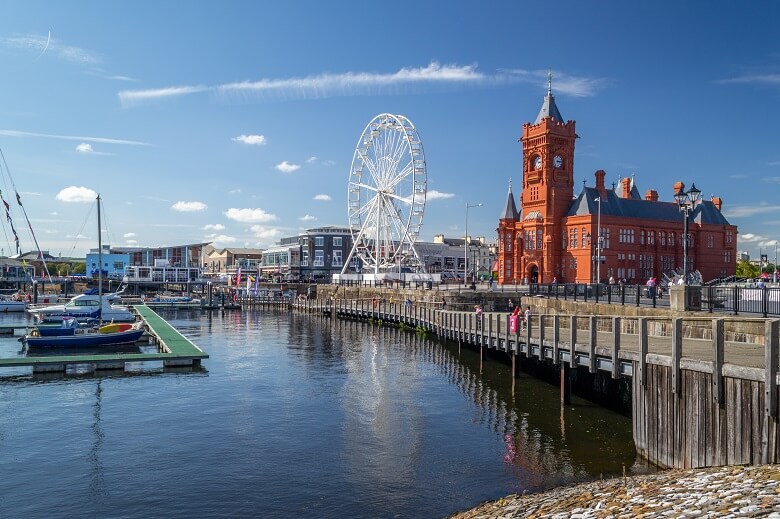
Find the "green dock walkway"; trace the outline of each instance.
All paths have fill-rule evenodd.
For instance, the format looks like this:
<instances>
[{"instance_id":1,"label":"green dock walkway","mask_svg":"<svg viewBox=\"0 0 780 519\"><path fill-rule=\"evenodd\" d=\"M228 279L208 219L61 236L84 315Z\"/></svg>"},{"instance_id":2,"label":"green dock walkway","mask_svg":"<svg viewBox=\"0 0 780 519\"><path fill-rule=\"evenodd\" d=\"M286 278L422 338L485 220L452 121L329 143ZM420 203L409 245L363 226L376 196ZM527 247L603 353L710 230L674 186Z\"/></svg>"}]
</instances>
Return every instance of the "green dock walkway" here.
<instances>
[{"instance_id":1,"label":"green dock walkway","mask_svg":"<svg viewBox=\"0 0 780 519\"><path fill-rule=\"evenodd\" d=\"M160 353L125 353L90 355L58 355L35 357L24 357L0 358L0 367L16 367L33 366L33 372L48 372L65 371L66 366L78 364L94 364L96 369L124 369L126 363L144 361L162 361L164 366L199 366L202 359L208 358L208 354L200 349L152 310L142 305L133 307L143 320L151 339L159 345Z\"/></svg>"}]
</instances>

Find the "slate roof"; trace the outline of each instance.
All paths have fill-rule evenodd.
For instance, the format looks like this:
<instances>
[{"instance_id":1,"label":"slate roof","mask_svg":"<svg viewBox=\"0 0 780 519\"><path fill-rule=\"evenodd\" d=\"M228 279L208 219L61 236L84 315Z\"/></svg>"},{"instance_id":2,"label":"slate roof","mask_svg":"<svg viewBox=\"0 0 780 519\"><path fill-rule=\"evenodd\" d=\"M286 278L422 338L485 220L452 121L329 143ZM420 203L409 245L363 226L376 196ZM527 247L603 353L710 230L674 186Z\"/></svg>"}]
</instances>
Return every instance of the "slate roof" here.
<instances>
[{"instance_id":1,"label":"slate roof","mask_svg":"<svg viewBox=\"0 0 780 519\"><path fill-rule=\"evenodd\" d=\"M508 195L504 210L501 215L499 219L507 219L518 220L518 212L515 204L511 186L511 182L510 182Z\"/></svg>"},{"instance_id":2,"label":"slate roof","mask_svg":"<svg viewBox=\"0 0 780 519\"><path fill-rule=\"evenodd\" d=\"M537 117L534 124L538 124L546 117L551 117L558 122L565 123L565 122L556 104L550 87L546 96L545 96L543 104Z\"/></svg>"},{"instance_id":3,"label":"slate roof","mask_svg":"<svg viewBox=\"0 0 780 519\"><path fill-rule=\"evenodd\" d=\"M601 215L616 216L624 218L636 218L646 220L656 220L683 223L683 216L675 202L650 201L633 197L625 199L620 197L612 190L606 190L606 197L602 197L601 204ZM598 203L596 199L600 197L599 191L593 187L585 187L581 193L572 201L566 216L580 216L598 213ZM731 225L711 201L701 201L691 214L691 220L700 223L723 225Z\"/></svg>"}]
</instances>

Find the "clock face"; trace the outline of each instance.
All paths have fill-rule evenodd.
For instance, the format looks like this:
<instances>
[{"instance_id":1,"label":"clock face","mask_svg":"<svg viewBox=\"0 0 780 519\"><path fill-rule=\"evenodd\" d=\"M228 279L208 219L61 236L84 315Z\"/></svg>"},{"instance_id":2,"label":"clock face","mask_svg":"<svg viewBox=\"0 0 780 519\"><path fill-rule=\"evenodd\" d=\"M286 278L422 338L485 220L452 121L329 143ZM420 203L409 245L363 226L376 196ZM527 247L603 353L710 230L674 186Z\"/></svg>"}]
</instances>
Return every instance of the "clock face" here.
<instances>
[{"instance_id":1,"label":"clock face","mask_svg":"<svg viewBox=\"0 0 780 519\"><path fill-rule=\"evenodd\" d=\"M563 160L561 156L557 155L555 155L553 163L555 168L561 168L563 164Z\"/></svg>"},{"instance_id":2,"label":"clock face","mask_svg":"<svg viewBox=\"0 0 780 519\"><path fill-rule=\"evenodd\" d=\"M537 170L541 169L542 165L542 158L539 156L537 156L534 161L534 168Z\"/></svg>"}]
</instances>

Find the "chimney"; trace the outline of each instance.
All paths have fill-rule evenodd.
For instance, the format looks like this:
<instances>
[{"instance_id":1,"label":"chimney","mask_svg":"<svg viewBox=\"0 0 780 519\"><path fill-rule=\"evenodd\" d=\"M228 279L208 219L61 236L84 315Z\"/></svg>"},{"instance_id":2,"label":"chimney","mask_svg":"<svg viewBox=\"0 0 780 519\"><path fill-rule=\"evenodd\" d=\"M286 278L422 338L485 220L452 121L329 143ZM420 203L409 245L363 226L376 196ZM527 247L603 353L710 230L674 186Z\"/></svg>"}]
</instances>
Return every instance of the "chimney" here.
<instances>
[{"instance_id":1,"label":"chimney","mask_svg":"<svg viewBox=\"0 0 780 519\"><path fill-rule=\"evenodd\" d=\"M721 211L722 203L722 199L719 197L711 196L711 201L715 207L718 211Z\"/></svg>"},{"instance_id":2,"label":"chimney","mask_svg":"<svg viewBox=\"0 0 780 519\"><path fill-rule=\"evenodd\" d=\"M651 189L646 192L645 196L645 200L650 201L657 202L658 200L658 193L655 189Z\"/></svg>"},{"instance_id":3,"label":"chimney","mask_svg":"<svg viewBox=\"0 0 780 519\"><path fill-rule=\"evenodd\" d=\"M622 186L623 190L622 194L622 198L626 199L630 198L631 194L631 184L632 182L630 178L627 177L622 179Z\"/></svg>"},{"instance_id":4,"label":"chimney","mask_svg":"<svg viewBox=\"0 0 780 519\"><path fill-rule=\"evenodd\" d=\"M685 190L685 184L680 181L676 181L674 185L674 191L673 196L677 194L680 190Z\"/></svg>"},{"instance_id":5,"label":"chimney","mask_svg":"<svg viewBox=\"0 0 780 519\"><path fill-rule=\"evenodd\" d=\"M606 193L605 192L604 178L605 178L605 170L598 170L595 172L596 184L596 189L599 191L600 195L605 197Z\"/></svg>"}]
</instances>

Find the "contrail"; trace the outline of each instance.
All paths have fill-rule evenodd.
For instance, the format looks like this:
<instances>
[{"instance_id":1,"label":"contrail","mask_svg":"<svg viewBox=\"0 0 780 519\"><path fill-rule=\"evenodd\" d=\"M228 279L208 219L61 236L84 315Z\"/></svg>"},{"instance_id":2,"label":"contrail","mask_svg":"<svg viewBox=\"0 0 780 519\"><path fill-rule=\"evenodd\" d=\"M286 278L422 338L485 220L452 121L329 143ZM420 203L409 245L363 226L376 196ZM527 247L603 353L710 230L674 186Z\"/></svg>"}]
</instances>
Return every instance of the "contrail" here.
<instances>
[{"instance_id":1,"label":"contrail","mask_svg":"<svg viewBox=\"0 0 780 519\"><path fill-rule=\"evenodd\" d=\"M51 37L51 31L49 31L46 43L42 51L36 59L35 61L37 61L46 51L47 50L50 43Z\"/></svg>"}]
</instances>

